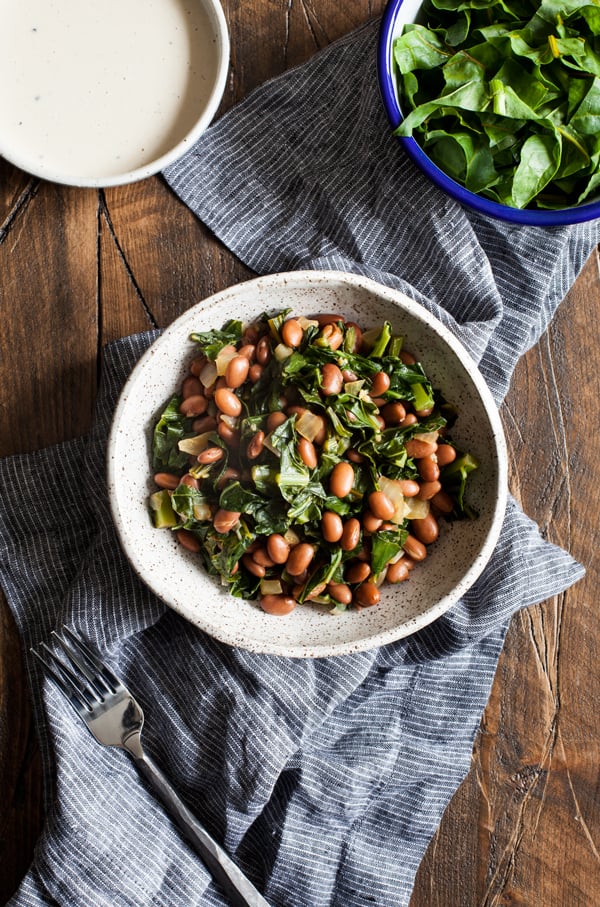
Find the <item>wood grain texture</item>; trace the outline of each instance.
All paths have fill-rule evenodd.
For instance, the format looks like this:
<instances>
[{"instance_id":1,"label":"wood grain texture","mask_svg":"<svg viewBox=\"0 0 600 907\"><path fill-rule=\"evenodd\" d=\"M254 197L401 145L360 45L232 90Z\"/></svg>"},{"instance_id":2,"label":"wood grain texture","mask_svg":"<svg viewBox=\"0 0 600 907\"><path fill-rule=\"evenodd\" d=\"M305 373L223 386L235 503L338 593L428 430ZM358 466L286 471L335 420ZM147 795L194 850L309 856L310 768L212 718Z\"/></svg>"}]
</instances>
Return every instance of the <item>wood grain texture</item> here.
<instances>
[{"instance_id":1,"label":"wood grain texture","mask_svg":"<svg viewBox=\"0 0 600 907\"><path fill-rule=\"evenodd\" d=\"M600 792L597 773L600 757L598 650L600 631L595 595L598 584L598 559L595 545L600 507L599 474L593 436L600 396L600 282L598 254L594 254L543 339L519 364L503 412L509 444L512 491L549 539L567 548L587 566L587 578L562 595L514 617L475 744L470 772L451 802L419 872L410 907L591 907L600 902ZM129 333L165 326L196 301L252 275L173 195L161 177L100 192L55 186L35 179L0 161L0 456L33 449L82 434L90 428L104 343ZM229 0L224 6L231 30L232 64L221 113L267 79L303 62L324 46L383 10L383 0L352 0L348 3L262 0ZM40 762L30 715L18 635L6 604L0 595L0 862L0 903L5 903L25 872L42 823Z\"/></svg>"},{"instance_id":2,"label":"wood grain texture","mask_svg":"<svg viewBox=\"0 0 600 907\"><path fill-rule=\"evenodd\" d=\"M594 444L590 442L590 426L595 423L600 392L600 259L595 252L540 343L519 362L503 411L511 465L511 489L548 539L568 549L587 569L586 577L563 594L514 616L500 660L492 692L476 739L470 772L450 805L420 869L410 907L505 907L510 904L538 907L588 907L600 903L600 826L598 768L600 763L598 645L600 627L596 592L600 576L597 543L600 492Z\"/></svg>"}]
</instances>

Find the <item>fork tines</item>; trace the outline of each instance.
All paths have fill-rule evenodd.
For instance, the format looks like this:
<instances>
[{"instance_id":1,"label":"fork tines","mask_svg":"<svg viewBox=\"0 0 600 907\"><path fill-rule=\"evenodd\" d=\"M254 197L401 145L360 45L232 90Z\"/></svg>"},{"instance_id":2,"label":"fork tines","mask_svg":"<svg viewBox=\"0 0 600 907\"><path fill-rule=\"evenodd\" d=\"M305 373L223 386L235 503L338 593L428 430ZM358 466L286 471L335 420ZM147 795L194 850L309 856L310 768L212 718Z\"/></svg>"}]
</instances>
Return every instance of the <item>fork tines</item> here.
<instances>
[{"instance_id":1,"label":"fork tines","mask_svg":"<svg viewBox=\"0 0 600 907\"><path fill-rule=\"evenodd\" d=\"M40 643L39 649L31 648L32 652L44 666L50 676L77 709L83 708L89 711L97 701L102 702L107 694L116 693L123 685L90 648L67 627L63 626L62 631L66 639L53 630L51 635L60 646L68 661L60 658L45 642ZM87 683L83 682L77 671L84 677Z\"/></svg>"}]
</instances>

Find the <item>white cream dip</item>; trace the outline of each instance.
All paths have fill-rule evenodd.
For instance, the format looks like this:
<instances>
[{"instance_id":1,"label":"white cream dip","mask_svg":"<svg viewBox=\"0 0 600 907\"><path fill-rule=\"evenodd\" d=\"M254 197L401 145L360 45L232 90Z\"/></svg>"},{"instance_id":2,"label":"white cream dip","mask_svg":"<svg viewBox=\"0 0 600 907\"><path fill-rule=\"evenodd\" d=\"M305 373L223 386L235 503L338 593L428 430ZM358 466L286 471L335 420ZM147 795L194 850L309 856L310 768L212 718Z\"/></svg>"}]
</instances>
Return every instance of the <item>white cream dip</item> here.
<instances>
[{"instance_id":1,"label":"white cream dip","mask_svg":"<svg viewBox=\"0 0 600 907\"><path fill-rule=\"evenodd\" d=\"M208 119L213 116L223 90L223 50L217 20L201 0L0 0L0 29L4 40L0 61L0 154L25 170L58 182L101 185L121 181L118 176L150 166L189 136L207 105L212 105ZM215 85L222 82L215 100Z\"/></svg>"}]
</instances>

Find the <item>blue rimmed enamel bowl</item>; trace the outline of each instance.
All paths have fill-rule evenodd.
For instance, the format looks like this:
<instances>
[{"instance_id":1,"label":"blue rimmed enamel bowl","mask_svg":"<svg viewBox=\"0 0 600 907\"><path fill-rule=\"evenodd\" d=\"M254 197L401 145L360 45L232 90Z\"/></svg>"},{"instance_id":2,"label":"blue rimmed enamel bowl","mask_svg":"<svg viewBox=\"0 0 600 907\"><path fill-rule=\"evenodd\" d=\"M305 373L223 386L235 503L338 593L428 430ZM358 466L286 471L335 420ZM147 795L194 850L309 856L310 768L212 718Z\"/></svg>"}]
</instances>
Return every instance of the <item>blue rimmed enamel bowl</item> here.
<instances>
[{"instance_id":1,"label":"blue rimmed enamel bowl","mask_svg":"<svg viewBox=\"0 0 600 907\"><path fill-rule=\"evenodd\" d=\"M398 137L399 142L412 160L435 185L457 201L483 214L515 224L549 227L579 223L592 220L600 217L600 200L557 210L542 210L514 208L486 198L469 190L449 176L432 161L413 137ZM397 129L403 118L397 84L393 50L394 40L401 35L405 25L417 21L422 4L420 0L390 0L386 7L380 26L377 54L378 79L384 106L392 128Z\"/></svg>"}]
</instances>

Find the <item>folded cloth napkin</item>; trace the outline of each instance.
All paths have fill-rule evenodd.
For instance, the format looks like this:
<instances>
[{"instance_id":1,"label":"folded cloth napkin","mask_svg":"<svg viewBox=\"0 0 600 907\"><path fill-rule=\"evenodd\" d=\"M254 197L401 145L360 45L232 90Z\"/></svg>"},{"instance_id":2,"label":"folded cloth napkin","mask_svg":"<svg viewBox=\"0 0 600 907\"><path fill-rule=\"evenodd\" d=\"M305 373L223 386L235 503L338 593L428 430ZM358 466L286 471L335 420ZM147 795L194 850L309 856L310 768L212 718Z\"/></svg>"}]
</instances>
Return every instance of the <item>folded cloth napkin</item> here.
<instances>
[{"instance_id":1,"label":"folded cloth napkin","mask_svg":"<svg viewBox=\"0 0 600 907\"><path fill-rule=\"evenodd\" d=\"M90 437L0 463L0 579L27 648L47 637L52 628L66 622L100 647L141 702L146 714L145 745L194 811L276 907L398 907L408 904L417 867L448 801L468 769L473 740L489 691L508 621L515 610L559 593L584 572L568 554L547 543L511 499L496 552L477 584L446 615L414 636L374 651L334 659L296 660L252 654L214 641L164 607L134 575L119 548L109 514L104 481L104 449L110 419L121 384L155 334L130 337L107 347L95 426ZM173 189L238 256L258 272L302 268L332 268L360 272L403 290L439 316L471 350L499 403L518 357L539 337L600 236L599 223L545 230L512 226L468 212L439 192L413 167L389 133L374 77L377 23L371 23L314 57L309 63L263 86L207 132L196 147L165 174ZM223 905L223 898L123 753L98 746L56 690L28 659L45 769L48 818L30 872L10 904L84 907Z\"/></svg>"}]
</instances>

